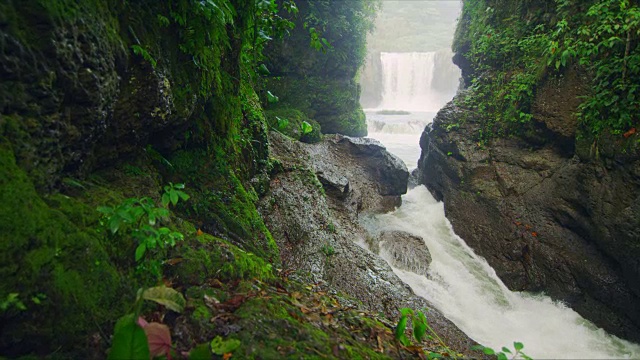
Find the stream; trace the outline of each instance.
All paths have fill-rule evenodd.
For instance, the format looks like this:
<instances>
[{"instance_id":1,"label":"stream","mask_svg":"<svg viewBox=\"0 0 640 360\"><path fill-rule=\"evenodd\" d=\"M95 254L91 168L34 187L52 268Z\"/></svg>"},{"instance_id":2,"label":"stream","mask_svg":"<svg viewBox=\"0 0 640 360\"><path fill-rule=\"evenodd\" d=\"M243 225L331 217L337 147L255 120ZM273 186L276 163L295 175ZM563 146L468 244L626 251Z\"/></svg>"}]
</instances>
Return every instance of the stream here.
<instances>
[{"instance_id":1,"label":"stream","mask_svg":"<svg viewBox=\"0 0 640 360\"><path fill-rule=\"evenodd\" d=\"M608 358L640 358L640 346L608 334L560 302L556 302L544 295L509 291L485 260L477 255L454 233L451 225L445 216L443 204L436 201L424 186L417 186L403 196L402 206L389 213L361 219L362 223L373 234L385 230L401 230L422 237L430 251L433 259L426 276L394 268L394 272L418 294L426 299L470 337L479 343L497 350L505 346L513 349L513 341L523 342L525 354L535 358L597 359ZM405 162L410 170L414 169L420 154L419 139L424 126L432 120L434 112L415 112L403 115L382 115L373 110L366 111L370 137L377 139ZM380 252L384 259L384 248Z\"/></svg>"}]
</instances>

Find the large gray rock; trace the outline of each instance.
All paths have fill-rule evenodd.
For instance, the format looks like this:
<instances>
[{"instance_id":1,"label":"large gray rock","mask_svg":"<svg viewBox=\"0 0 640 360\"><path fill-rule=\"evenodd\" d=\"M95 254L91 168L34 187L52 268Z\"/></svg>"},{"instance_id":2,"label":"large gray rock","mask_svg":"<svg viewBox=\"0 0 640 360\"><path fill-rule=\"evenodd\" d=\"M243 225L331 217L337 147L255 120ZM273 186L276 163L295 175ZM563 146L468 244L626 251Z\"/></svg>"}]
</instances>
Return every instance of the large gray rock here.
<instances>
[{"instance_id":1,"label":"large gray rock","mask_svg":"<svg viewBox=\"0 0 640 360\"><path fill-rule=\"evenodd\" d=\"M452 102L439 112L432 125L426 129L421 138L422 153L417 176L420 183L425 184L436 198L444 201L446 214L456 231L476 252L485 257L508 287L514 290L543 291L552 297L566 303L582 315L612 333L634 341L640 341L640 205L640 155L636 139L629 139L625 145L622 138L608 140L603 136L599 142L599 158L589 152L593 140L574 140L576 122L570 119L572 112L554 110L559 105L548 96L541 96L534 105L536 120L519 136L493 140L482 146L474 136L482 128L473 111L458 107ZM570 85L562 91L569 92L576 86ZM625 148L625 153L614 150Z\"/></svg>"},{"instance_id":2,"label":"large gray rock","mask_svg":"<svg viewBox=\"0 0 640 360\"><path fill-rule=\"evenodd\" d=\"M283 266L306 275L310 281L324 283L359 302L363 310L382 313L393 321L399 317L399 308L429 309L426 314L431 325L450 346L464 352L468 350L473 342L425 300L413 294L412 290L398 278L387 263L378 256L367 250L365 244L368 233L358 224L358 212L382 211L385 198L398 197L404 191L401 186L395 185L394 195L380 195L380 188L376 186L376 182L384 171L373 166L384 161L386 150L374 143L368 145L357 140L338 136L329 138L318 144L304 144L272 132L270 136L272 156L282 164L271 175L270 191L259 201L259 210L279 246ZM406 168L402 167L393 171L406 178Z\"/></svg>"},{"instance_id":3,"label":"large gray rock","mask_svg":"<svg viewBox=\"0 0 640 360\"><path fill-rule=\"evenodd\" d=\"M426 276L428 268L432 260L431 255L423 239L419 237L403 231L383 231L370 241L370 248L377 253L390 262L394 267Z\"/></svg>"}]
</instances>

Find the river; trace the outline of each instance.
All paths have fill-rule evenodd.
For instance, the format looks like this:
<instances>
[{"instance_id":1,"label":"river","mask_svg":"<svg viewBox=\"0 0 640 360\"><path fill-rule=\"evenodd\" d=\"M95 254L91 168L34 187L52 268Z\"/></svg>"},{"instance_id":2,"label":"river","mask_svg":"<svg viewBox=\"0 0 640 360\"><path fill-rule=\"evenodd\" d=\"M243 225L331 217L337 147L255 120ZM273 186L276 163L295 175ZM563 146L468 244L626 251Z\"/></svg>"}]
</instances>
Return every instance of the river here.
<instances>
[{"instance_id":1,"label":"river","mask_svg":"<svg viewBox=\"0 0 640 360\"><path fill-rule=\"evenodd\" d=\"M540 359L557 358L573 359L640 358L640 346L628 342L606 333L563 304L555 301L544 295L509 291L485 260L476 254L454 232L444 213L444 205L435 200L423 185L410 190L403 198L402 206L390 213L362 219L363 224L370 232L375 233L385 230L402 230L422 237L430 251L433 259L426 277L394 268L394 272L419 295L430 301L433 305L470 337L481 344L497 349L507 346L513 350L513 341L522 342L525 346L523 350L529 356ZM366 111L369 127L369 136L382 142L389 151L399 156L411 170L415 167L420 154L419 139L424 126L432 120L434 112L416 112L404 115L382 115L373 110Z\"/></svg>"}]
</instances>

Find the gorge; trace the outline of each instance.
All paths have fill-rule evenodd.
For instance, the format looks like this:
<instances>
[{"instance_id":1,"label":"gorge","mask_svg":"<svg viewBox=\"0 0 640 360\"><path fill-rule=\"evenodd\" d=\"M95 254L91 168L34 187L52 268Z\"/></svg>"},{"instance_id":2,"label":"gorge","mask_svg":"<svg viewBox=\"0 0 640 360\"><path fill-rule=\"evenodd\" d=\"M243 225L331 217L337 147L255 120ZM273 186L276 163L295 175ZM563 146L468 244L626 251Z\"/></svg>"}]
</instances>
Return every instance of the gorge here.
<instances>
[{"instance_id":1,"label":"gorge","mask_svg":"<svg viewBox=\"0 0 640 360\"><path fill-rule=\"evenodd\" d=\"M639 8L632 0L567 1L483 0L448 1L208 0L127 1L117 0L0 0L0 277L0 359L121 359L481 358L508 346L517 358L636 358L640 356L639 252L637 87L640 83Z\"/></svg>"}]
</instances>

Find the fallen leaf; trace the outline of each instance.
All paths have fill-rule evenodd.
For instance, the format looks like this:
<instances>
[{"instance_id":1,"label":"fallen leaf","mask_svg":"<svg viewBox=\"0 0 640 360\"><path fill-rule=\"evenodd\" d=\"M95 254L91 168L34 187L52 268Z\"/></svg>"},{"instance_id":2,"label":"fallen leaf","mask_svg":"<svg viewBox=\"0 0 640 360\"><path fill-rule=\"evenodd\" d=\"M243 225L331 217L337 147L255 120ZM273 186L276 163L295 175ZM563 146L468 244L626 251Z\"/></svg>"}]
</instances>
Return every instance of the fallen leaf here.
<instances>
[{"instance_id":1,"label":"fallen leaf","mask_svg":"<svg viewBox=\"0 0 640 360\"><path fill-rule=\"evenodd\" d=\"M239 306L245 301L246 297L242 295L237 295L232 298L226 301L225 304L233 306Z\"/></svg>"},{"instance_id":2,"label":"fallen leaf","mask_svg":"<svg viewBox=\"0 0 640 360\"><path fill-rule=\"evenodd\" d=\"M196 233L196 236L201 236L205 233L200 229L198 229Z\"/></svg>"},{"instance_id":3,"label":"fallen leaf","mask_svg":"<svg viewBox=\"0 0 640 360\"><path fill-rule=\"evenodd\" d=\"M537 232L533 232L530 234L534 237L537 237L538 236Z\"/></svg>"},{"instance_id":4,"label":"fallen leaf","mask_svg":"<svg viewBox=\"0 0 640 360\"><path fill-rule=\"evenodd\" d=\"M232 353L225 353L223 356L223 360L227 360L231 358L233 356Z\"/></svg>"},{"instance_id":5,"label":"fallen leaf","mask_svg":"<svg viewBox=\"0 0 640 360\"><path fill-rule=\"evenodd\" d=\"M636 128L631 128L631 129L624 133L623 135L626 139L627 138L636 133Z\"/></svg>"},{"instance_id":6,"label":"fallen leaf","mask_svg":"<svg viewBox=\"0 0 640 360\"><path fill-rule=\"evenodd\" d=\"M166 325L155 322L149 323L143 318L139 316L138 323L143 329L147 338L150 354L152 358L158 356L165 356L169 359L171 359L170 353L171 347L171 336L169 328Z\"/></svg>"},{"instance_id":7,"label":"fallen leaf","mask_svg":"<svg viewBox=\"0 0 640 360\"><path fill-rule=\"evenodd\" d=\"M174 259L169 259L164 262L166 264L171 265L175 265L183 261L185 259L181 258L172 258Z\"/></svg>"}]
</instances>

